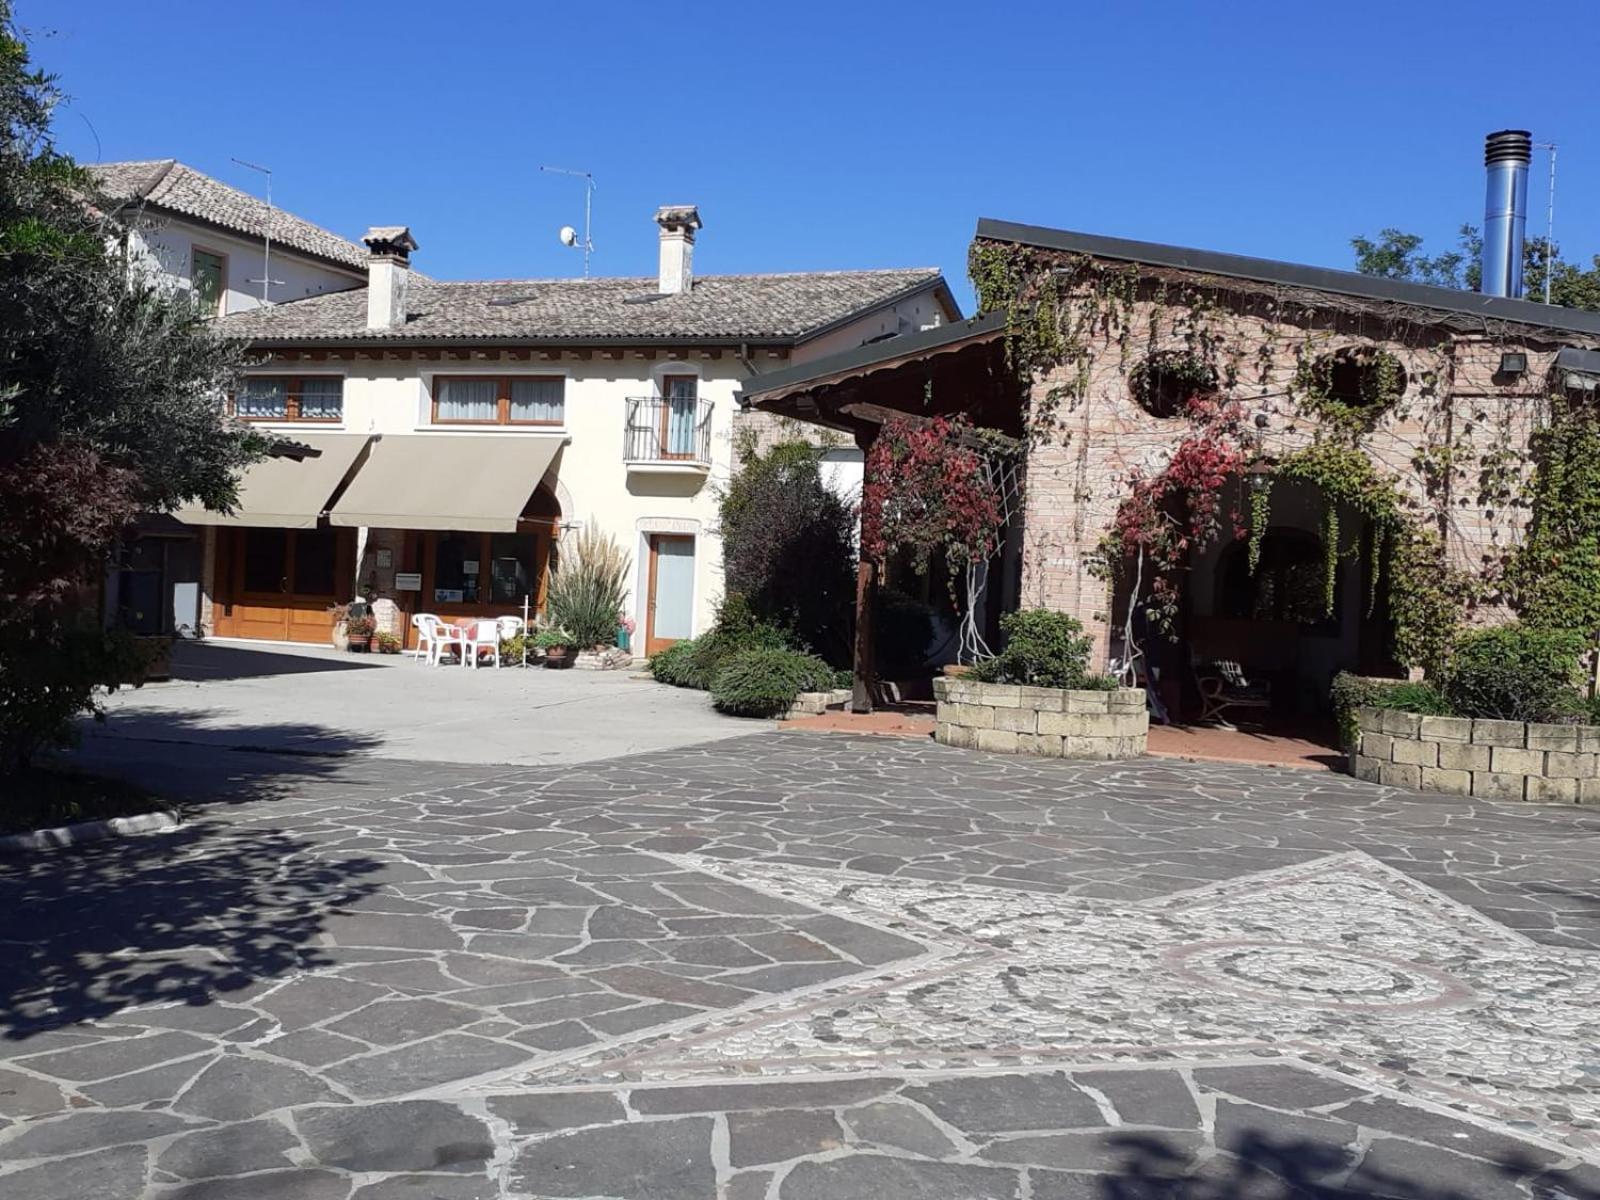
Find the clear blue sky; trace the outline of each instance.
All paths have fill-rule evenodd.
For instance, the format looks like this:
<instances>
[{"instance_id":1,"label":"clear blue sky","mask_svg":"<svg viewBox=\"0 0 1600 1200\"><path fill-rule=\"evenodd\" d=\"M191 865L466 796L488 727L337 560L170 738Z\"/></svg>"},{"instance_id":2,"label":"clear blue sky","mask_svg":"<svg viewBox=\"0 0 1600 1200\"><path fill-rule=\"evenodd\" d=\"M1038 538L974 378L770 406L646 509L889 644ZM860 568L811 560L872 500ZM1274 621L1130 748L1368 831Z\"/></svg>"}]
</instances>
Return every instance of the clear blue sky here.
<instances>
[{"instance_id":1,"label":"clear blue sky","mask_svg":"<svg viewBox=\"0 0 1600 1200\"><path fill-rule=\"evenodd\" d=\"M538 172L541 163L586 169L595 174L596 274L653 274L657 205L696 202L705 220L695 267L705 272L939 265L970 308L964 252L979 215L1348 268L1350 235L1396 224L1445 249L1459 224L1482 216L1482 134L1514 126L1561 144L1556 237L1570 259L1600 252L1600 129L1589 57L1600 42L1600 5L1591 0L1506 4L1474 0L1146 2L964 3L569 3L376 0L17 0L17 17L72 99L57 117L60 144L84 161L172 156L248 190L261 180L228 161L233 155L273 166L278 203L351 238L372 224L409 223L422 246L415 265L439 278L537 277L578 273L579 256L556 243L560 224L581 225L581 185ZM1545 163L1536 157L1530 197L1542 233Z\"/></svg>"}]
</instances>

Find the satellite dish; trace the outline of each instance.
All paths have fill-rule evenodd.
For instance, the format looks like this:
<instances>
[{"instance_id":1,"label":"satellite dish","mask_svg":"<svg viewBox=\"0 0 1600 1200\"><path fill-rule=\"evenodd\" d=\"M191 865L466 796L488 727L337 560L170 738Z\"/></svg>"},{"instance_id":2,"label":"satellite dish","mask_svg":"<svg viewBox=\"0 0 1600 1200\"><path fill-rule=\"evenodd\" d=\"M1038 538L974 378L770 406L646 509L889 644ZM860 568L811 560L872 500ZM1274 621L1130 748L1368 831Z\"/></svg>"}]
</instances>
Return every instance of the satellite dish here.
<instances>
[{"instance_id":1,"label":"satellite dish","mask_svg":"<svg viewBox=\"0 0 1600 1200\"><path fill-rule=\"evenodd\" d=\"M563 245L570 247L576 246L578 238L577 232L573 226L564 226L560 229L558 237Z\"/></svg>"}]
</instances>

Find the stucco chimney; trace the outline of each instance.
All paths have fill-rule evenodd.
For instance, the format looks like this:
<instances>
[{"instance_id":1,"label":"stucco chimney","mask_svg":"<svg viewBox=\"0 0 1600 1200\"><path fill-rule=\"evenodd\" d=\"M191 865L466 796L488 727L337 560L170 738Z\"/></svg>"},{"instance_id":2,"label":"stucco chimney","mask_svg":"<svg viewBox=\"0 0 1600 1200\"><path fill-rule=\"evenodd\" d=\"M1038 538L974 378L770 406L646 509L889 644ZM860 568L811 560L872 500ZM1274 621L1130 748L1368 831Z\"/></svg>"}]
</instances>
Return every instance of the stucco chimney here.
<instances>
[{"instance_id":1,"label":"stucco chimney","mask_svg":"<svg viewBox=\"0 0 1600 1200\"><path fill-rule=\"evenodd\" d=\"M664 295L690 291L692 284L692 258L695 233L702 225L697 209L694 205L662 206L655 215L655 220L660 228L659 243L659 274L658 291Z\"/></svg>"},{"instance_id":2,"label":"stucco chimney","mask_svg":"<svg viewBox=\"0 0 1600 1200\"><path fill-rule=\"evenodd\" d=\"M407 313L406 304L409 276L409 253L419 248L408 228L403 226L372 227L362 238L369 250L369 276L367 298L367 328L372 329L394 329L404 324Z\"/></svg>"}]
</instances>

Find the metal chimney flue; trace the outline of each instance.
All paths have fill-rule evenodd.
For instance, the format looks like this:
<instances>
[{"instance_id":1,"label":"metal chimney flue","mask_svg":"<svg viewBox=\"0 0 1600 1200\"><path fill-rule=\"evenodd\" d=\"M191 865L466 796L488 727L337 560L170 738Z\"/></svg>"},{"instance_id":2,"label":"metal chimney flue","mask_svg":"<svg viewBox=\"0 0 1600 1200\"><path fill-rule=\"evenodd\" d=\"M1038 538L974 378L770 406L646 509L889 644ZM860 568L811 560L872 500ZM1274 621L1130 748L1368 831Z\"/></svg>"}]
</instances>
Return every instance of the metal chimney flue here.
<instances>
[{"instance_id":1,"label":"metal chimney flue","mask_svg":"<svg viewBox=\"0 0 1600 1200\"><path fill-rule=\"evenodd\" d=\"M1482 294L1516 298L1522 295L1524 245L1527 208L1527 186L1532 144L1530 132L1522 130L1505 130L1489 134L1485 141L1486 199L1483 233L1480 289Z\"/></svg>"}]
</instances>

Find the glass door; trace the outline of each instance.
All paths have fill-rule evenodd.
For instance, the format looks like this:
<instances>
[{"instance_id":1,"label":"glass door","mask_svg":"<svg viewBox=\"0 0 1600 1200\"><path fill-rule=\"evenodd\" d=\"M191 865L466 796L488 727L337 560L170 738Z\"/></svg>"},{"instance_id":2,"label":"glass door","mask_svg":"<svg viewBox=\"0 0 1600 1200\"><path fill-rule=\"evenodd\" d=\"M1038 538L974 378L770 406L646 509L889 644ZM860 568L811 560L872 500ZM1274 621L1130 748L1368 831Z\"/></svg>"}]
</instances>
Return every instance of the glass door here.
<instances>
[{"instance_id":1,"label":"glass door","mask_svg":"<svg viewBox=\"0 0 1600 1200\"><path fill-rule=\"evenodd\" d=\"M646 635L646 655L653 654L679 640L693 636L694 568L694 538L690 536L657 534L650 537L650 563L648 621Z\"/></svg>"},{"instance_id":2,"label":"glass door","mask_svg":"<svg viewBox=\"0 0 1600 1200\"><path fill-rule=\"evenodd\" d=\"M661 440L665 458L694 458L695 443L698 379L693 376L666 376L662 380L664 395Z\"/></svg>"}]
</instances>

